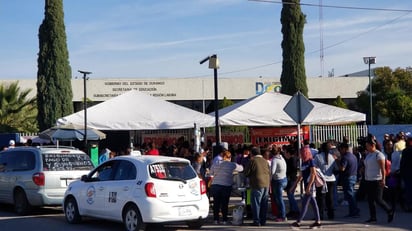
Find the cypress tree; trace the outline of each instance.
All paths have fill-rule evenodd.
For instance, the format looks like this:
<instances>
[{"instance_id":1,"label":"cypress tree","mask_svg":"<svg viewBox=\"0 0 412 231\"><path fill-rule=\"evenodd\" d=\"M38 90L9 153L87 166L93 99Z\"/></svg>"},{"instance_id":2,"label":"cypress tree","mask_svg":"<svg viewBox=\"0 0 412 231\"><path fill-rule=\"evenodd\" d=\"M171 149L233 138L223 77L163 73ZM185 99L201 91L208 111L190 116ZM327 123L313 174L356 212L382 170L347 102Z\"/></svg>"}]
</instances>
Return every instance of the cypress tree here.
<instances>
[{"instance_id":1,"label":"cypress tree","mask_svg":"<svg viewBox=\"0 0 412 231\"><path fill-rule=\"evenodd\" d=\"M283 39L281 44L282 48L282 52L283 59L282 63L281 84L281 92L285 94L292 95L299 91L306 96L308 95L308 89L306 79L304 56L305 48L304 46L303 35L304 24L306 23L306 16L302 13L300 5L300 0L283 0L283 5L281 13L281 19Z\"/></svg>"},{"instance_id":2,"label":"cypress tree","mask_svg":"<svg viewBox=\"0 0 412 231\"><path fill-rule=\"evenodd\" d=\"M45 16L39 28L39 48L38 61L37 84L37 98L38 114L37 118L40 130L44 130L54 125L57 119L63 116L73 113L73 107L72 100L73 96L71 84L71 68L69 62L69 56L66 41L66 37L64 21L63 4L63 0L45 0Z\"/></svg>"}]
</instances>

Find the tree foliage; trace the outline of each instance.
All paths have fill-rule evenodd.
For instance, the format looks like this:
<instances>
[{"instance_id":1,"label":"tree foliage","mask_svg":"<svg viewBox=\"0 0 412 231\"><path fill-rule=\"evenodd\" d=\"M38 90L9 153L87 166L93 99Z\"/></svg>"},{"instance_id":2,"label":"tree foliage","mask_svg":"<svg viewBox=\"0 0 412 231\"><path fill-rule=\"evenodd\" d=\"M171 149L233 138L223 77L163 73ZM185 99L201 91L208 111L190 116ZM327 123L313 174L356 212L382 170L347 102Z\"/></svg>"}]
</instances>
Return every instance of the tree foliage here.
<instances>
[{"instance_id":1,"label":"tree foliage","mask_svg":"<svg viewBox=\"0 0 412 231\"><path fill-rule=\"evenodd\" d=\"M44 130L54 125L57 119L66 115L73 113L73 106L72 101L73 95L71 85L71 69L69 63L69 58L66 41L66 37L64 21L63 4L62 0L45 0L45 16L43 21L39 28L39 47L38 62L37 85L37 96L38 114L37 118L40 130Z\"/></svg>"},{"instance_id":2,"label":"tree foliage","mask_svg":"<svg viewBox=\"0 0 412 231\"><path fill-rule=\"evenodd\" d=\"M376 120L378 114L388 119L390 124L408 124L412 123L412 74L408 68L404 69L400 68L393 70L388 67L375 68L375 76L372 80L372 85L374 120ZM367 109L363 111L368 111L369 105L369 86L368 89L363 92L361 92L357 100L359 107Z\"/></svg>"},{"instance_id":3,"label":"tree foliage","mask_svg":"<svg viewBox=\"0 0 412 231\"><path fill-rule=\"evenodd\" d=\"M234 132L238 132L243 133L244 139L244 141L249 140L249 133L248 126L223 126L225 127L221 127L222 134L223 133L227 132L228 133ZM230 106L234 104L234 102L226 97L224 97L222 101L219 101L219 103L218 108L221 109ZM206 128L206 131L209 133L215 133L215 128L213 127L209 127L211 128ZM213 103L212 103L208 106L213 106ZM214 111L214 110L215 109L211 110Z\"/></svg>"},{"instance_id":4,"label":"tree foliage","mask_svg":"<svg viewBox=\"0 0 412 231\"><path fill-rule=\"evenodd\" d=\"M303 33L304 25L306 22L306 16L302 13L300 5L300 0L283 0L283 5L281 13L281 19L283 39L281 44L282 48L282 53L283 59L282 63L281 84L282 85L281 92L285 94L292 95L299 91L307 97L308 95L308 89L306 81L305 64L304 56L305 48L303 38Z\"/></svg>"},{"instance_id":5,"label":"tree foliage","mask_svg":"<svg viewBox=\"0 0 412 231\"><path fill-rule=\"evenodd\" d=\"M234 102L232 100L228 99L225 97L224 96L223 101L220 101L218 108L221 109L229 106L234 104Z\"/></svg>"},{"instance_id":6,"label":"tree foliage","mask_svg":"<svg viewBox=\"0 0 412 231\"><path fill-rule=\"evenodd\" d=\"M31 91L31 88L23 91L18 87L18 82L15 82L8 85L0 85L0 132L6 133L15 132L36 132L38 131L36 119L37 112L37 108L35 106L36 98L27 98Z\"/></svg>"},{"instance_id":7,"label":"tree foliage","mask_svg":"<svg viewBox=\"0 0 412 231\"><path fill-rule=\"evenodd\" d=\"M333 101L332 105L338 107L346 109L348 109L348 107L346 103L342 100L341 96L337 96L337 98Z\"/></svg>"}]
</instances>

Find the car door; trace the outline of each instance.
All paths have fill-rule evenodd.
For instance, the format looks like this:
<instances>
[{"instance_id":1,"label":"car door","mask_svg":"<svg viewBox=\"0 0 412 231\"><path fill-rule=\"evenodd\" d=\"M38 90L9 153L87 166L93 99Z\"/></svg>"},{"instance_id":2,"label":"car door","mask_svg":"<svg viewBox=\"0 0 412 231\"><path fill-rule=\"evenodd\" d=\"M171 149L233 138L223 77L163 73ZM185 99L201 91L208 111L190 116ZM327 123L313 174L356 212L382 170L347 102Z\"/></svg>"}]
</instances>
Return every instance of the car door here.
<instances>
[{"instance_id":1,"label":"car door","mask_svg":"<svg viewBox=\"0 0 412 231\"><path fill-rule=\"evenodd\" d=\"M113 179L114 173L114 169L117 161L107 161L94 170L90 173L88 181L84 183L82 195L84 197L80 206L82 205L87 215L98 217L104 217L105 211L106 210L105 205L106 205L105 200L110 190L110 185Z\"/></svg>"},{"instance_id":2,"label":"car door","mask_svg":"<svg viewBox=\"0 0 412 231\"><path fill-rule=\"evenodd\" d=\"M5 151L7 152L2 153L0 163L2 171L0 173L0 200L6 203L13 203L13 190L15 186L16 181L19 175L19 171L17 171L18 166L20 161L20 155L16 155L16 153L13 153L9 151Z\"/></svg>"},{"instance_id":3,"label":"car door","mask_svg":"<svg viewBox=\"0 0 412 231\"><path fill-rule=\"evenodd\" d=\"M2 202L6 202L8 196L6 195L10 194L6 191L8 191L8 187L7 182L8 182L7 177L7 161L6 159L7 153L1 153L0 156L0 201Z\"/></svg>"},{"instance_id":4,"label":"car door","mask_svg":"<svg viewBox=\"0 0 412 231\"><path fill-rule=\"evenodd\" d=\"M104 200L105 202L105 217L109 219L121 219L122 209L124 205L132 195L135 189L136 185L136 167L131 161L127 160L120 160L116 163L115 170L113 179L110 183L110 187L107 188Z\"/></svg>"}]
</instances>

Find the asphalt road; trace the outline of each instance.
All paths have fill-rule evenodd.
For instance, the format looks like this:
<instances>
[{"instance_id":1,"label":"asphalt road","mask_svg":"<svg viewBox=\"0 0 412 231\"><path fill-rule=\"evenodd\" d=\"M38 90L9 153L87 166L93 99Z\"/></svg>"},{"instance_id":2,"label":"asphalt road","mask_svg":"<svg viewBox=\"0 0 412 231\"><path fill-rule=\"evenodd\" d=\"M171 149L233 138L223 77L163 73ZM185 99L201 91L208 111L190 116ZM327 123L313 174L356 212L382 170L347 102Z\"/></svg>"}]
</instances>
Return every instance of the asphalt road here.
<instances>
[{"instance_id":1,"label":"asphalt road","mask_svg":"<svg viewBox=\"0 0 412 231\"><path fill-rule=\"evenodd\" d=\"M124 230L123 224L118 223L88 218L84 219L81 224L72 225L67 223L62 212L61 208L43 208L36 211L32 214L27 216L18 216L14 214L11 206L0 204L0 231L18 231L22 230L39 231L92 231L96 230L105 231ZM363 230L405 230L412 230L412 213L407 213L398 208L393 222L389 224L386 221L386 215L383 210L378 207L378 220L377 224L367 225L363 222L368 219L368 208L366 202L359 202L359 206L361 210L361 217L354 219L342 218L347 212L347 206L338 206L336 209L336 218L332 221L324 221L321 230L348 230L352 231ZM293 221L279 223L269 220L266 226L260 227L255 227L247 225L252 221L246 219L243 226L225 225L213 225L211 216L201 230L295 230L298 228L291 228L290 225ZM156 227L152 227L152 230L192 230L183 225L174 225L176 226ZM297 229L300 230L310 229L308 226L314 221L310 220L313 216L309 210L307 216L308 220L303 221L303 226ZM231 204L238 204L238 198L232 198Z\"/></svg>"}]
</instances>

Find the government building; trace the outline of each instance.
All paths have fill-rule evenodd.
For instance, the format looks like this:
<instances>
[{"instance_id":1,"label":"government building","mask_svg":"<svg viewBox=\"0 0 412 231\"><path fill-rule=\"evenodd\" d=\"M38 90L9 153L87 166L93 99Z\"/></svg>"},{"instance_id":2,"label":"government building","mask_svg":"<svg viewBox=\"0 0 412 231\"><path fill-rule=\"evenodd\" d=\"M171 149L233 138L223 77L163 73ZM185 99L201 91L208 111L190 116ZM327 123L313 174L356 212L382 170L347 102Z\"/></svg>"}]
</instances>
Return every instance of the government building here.
<instances>
[{"instance_id":1,"label":"government building","mask_svg":"<svg viewBox=\"0 0 412 231\"><path fill-rule=\"evenodd\" d=\"M95 105L132 90L138 91L200 112L209 113L214 111L214 77L192 78L99 78L89 74L85 83L83 78L72 78L73 102L75 112L83 110L84 86L86 86L86 95L88 107ZM355 103L358 93L367 89L369 82L368 76L364 76L353 77L327 77L307 78L308 92L308 98L318 102L330 104L339 96L343 99L351 110L359 111ZM218 97L221 102L225 98L234 102L238 102L266 92L280 92L281 87L279 78L218 78ZM131 143L143 143L158 140L160 145L162 140L167 140L172 143L179 138L182 133L160 133L153 131L104 131L108 135L107 139L100 142L101 147L111 147L119 150ZM252 144L261 145L268 143L274 143L268 138L272 138L277 134L275 138L284 140L292 135L296 135L296 128L291 128L287 131L283 128L270 128L267 132L264 128L255 128L248 139L240 132L222 133L222 141L233 143L240 143L250 140ZM17 81L21 90L32 89L29 97L36 97L36 79L25 80L1 80L0 84L9 84ZM184 135L189 140L192 136L192 131ZM309 130L305 129L303 136L309 137ZM283 108L268 108L267 110L279 111ZM214 139L213 133L205 135ZM128 111L127 104L123 110ZM352 138L356 140L357 135ZM268 131L271 135L267 135Z\"/></svg>"},{"instance_id":2,"label":"government building","mask_svg":"<svg viewBox=\"0 0 412 231\"><path fill-rule=\"evenodd\" d=\"M214 77L192 78L110 78L100 79L89 74L89 78L86 82L86 92L89 106L97 104L122 94L132 89L183 106L202 112L208 113L213 111L214 91ZM368 76L362 77L321 77L307 78L308 92L308 98L315 101L329 104L339 96L348 104L349 109L356 110L355 100L359 92L367 89L369 82ZM220 101L225 98L234 102L238 102L265 92L280 92L281 87L279 78L218 78L218 97ZM83 109L84 90L84 82L83 78L72 79L73 101L75 111L79 111ZM18 81L20 89L32 89L31 93L28 97L35 97L37 92L36 87L36 79L25 80L2 80L0 83L7 84Z\"/></svg>"}]
</instances>

